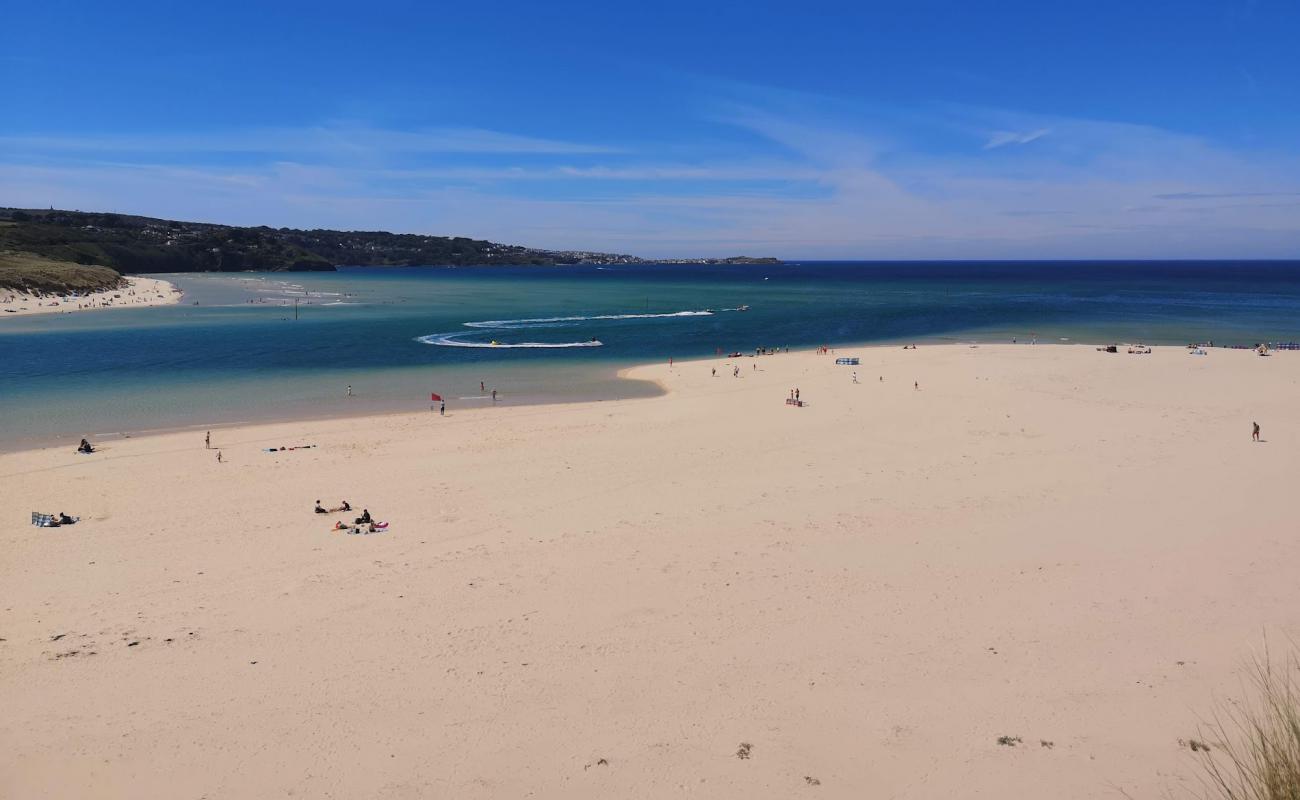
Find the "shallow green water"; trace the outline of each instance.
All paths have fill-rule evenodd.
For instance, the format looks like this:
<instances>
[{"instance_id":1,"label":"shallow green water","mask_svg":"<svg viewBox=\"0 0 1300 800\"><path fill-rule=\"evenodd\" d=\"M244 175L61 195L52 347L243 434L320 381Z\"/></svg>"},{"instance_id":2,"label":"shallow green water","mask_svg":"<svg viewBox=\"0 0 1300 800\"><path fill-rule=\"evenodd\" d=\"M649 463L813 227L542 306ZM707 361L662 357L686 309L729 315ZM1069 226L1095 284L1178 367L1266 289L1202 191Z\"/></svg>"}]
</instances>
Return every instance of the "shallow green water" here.
<instances>
[{"instance_id":1,"label":"shallow green water","mask_svg":"<svg viewBox=\"0 0 1300 800\"><path fill-rule=\"evenodd\" d=\"M654 387L615 379L617 368L638 363L768 347L924 340L1144 341L1148 343L1300 341L1300 263L818 263L775 266L696 266L362 269L334 273L166 276L186 290L185 303L174 307L0 319L0 447L175 427L429 408L429 392L444 394L452 408L488 403L478 385L497 389L502 404L651 395Z\"/></svg>"}]
</instances>

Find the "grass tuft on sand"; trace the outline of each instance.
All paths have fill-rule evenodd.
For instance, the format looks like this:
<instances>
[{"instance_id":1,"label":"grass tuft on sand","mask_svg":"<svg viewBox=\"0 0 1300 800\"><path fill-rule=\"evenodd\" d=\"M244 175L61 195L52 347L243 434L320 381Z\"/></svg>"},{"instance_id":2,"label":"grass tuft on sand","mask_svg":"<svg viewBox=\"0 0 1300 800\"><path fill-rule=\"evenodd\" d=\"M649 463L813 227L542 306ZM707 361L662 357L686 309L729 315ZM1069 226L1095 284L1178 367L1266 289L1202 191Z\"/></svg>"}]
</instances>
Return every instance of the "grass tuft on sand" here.
<instances>
[{"instance_id":1,"label":"grass tuft on sand","mask_svg":"<svg viewBox=\"0 0 1300 800\"><path fill-rule=\"evenodd\" d=\"M1206 797L1224 800L1300 800L1300 655L1294 650L1278 665L1274 665L1266 647L1263 656L1252 659L1247 676L1247 698L1222 703L1204 732L1214 743L1214 747L1193 748L1204 771Z\"/></svg>"}]
</instances>

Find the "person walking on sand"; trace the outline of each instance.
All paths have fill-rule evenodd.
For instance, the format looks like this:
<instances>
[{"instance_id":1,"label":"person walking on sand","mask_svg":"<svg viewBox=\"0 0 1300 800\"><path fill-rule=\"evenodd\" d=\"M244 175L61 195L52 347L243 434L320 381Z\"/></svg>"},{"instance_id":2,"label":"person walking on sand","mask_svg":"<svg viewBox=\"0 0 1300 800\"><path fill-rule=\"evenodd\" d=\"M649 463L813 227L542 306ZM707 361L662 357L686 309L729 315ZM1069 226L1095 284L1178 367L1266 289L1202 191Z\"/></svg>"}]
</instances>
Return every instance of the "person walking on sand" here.
<instances>
[{"instance_id":1,"label":"person walking on sand","mask_svg":"<svg viewBox=\"0 0 1300 800\"><path fill-rule=\"evenodd\" d=\"M222 463L223 460L221 451L218 449L216 456L217 463Z\"/></svg>"},{"instance_id":2,"label":"person walking on sand","mask_svg":"<svg viewBox=\"0 0 1300 800\"><path fill-rule=\"evenodd\" d=\"M1253 426L1252 439L1255 443L1260 441L1260 426L1256 421L1252 423Z\"/></svg>"},{"instance_id":3,"label":"person walking on sand","mask_svg":"<svg viewBox=\"0 0 1300 800\"><path fill-rule=\"evenodd\" d=\"M209 430L205 435L205 449L210 449L210 437L211 435Z\"/></svg>"},{"instance_id":4,"label":"person walking on sand","mask_svg":"<svg viewBox=\"0 0 1300 800\"><path fill-rule=\"evenodd\" d=\"M352 386L349 384L347 388L346 392L349 397L353 396Z\"/></svg>"},{"instance_id":5,"label":"person walking on sand","mask_svg":"<svg viewBox=\"0 0 1300 800\"><path fill-rule=\"evenodd\" d=\"M855 370L852 374L852 382L855 384L859 383L858 378L856 371Z\"/></svg>"},{"instance_id":6,"label":"person walking on sand","mask_svg":"<svg viewBox=\"0 0 1300 800\"><path fill-rule=\"evenodd\" d=\"M711 369L711 375L712 377L716 377L716 367L712 368Z\"/></svg>"},{"instance_id":7,"label":"person walking on sand","mask_svg":"<svg viewBox=\"0 0 1300 800\"><path fill-rule=\"evenodd\" d=\"M918 381L914 381L914 388L915 390L919 390L919 383Z\"/></svg>"}]
</instances>

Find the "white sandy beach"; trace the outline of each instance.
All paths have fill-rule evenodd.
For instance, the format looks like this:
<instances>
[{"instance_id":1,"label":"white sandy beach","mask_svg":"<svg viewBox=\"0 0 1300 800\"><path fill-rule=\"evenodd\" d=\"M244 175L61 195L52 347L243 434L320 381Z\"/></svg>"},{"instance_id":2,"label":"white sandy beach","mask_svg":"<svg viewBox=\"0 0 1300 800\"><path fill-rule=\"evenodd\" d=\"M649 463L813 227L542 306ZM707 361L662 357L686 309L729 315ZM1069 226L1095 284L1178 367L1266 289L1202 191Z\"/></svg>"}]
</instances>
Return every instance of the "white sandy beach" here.
<instances>
[{"instance_id":1,"label":"white sandy beach","mask_svg":"<svg viewBox=\"0 0 1300 800\"><path fill-rule=\"evenodd\" d=\"M183 294L175 285L165 280L133 276L124 276L127 287L77 295L50 295L42 296L0 288L0 319L10 316L61 313L118 308L129 308L177 304Z\"/></svg>"},{"instance_id":2,"label":"white sandy beach","mask_svg":"<svg viewBox=\"0 0 1300 800\"><path fill-rule=\"evenodd\" d=\"M1234 695L1251 649L1300 637L1300 540L1296 504L1300 355L1156 348L1152 355L1102 354L1088 346L923 346L919 349L867 348L637 367L630 376L662 382L669 394L649 400L465 410L213 430L224 464L195 432L118 440L85 457L68 447L0 455L3 496L0 638L0 796L19 798L255 797L368 798L716 798L1189 797L1198 784L1188 739L1219 697ZM341 515L312 514L313 500L347 501L392 524L387 533L355 536L328 530ZM32 510L82 515L77 526L41 530L28 524ZM834 355L860 355L861 367L834 366ZM305 444L316 448L268 454L264 448ZM1264 443L1251 442L1251 421L1261 423ZM783 403L796 386L807 406Z\"/></svg>"}]
</instances>

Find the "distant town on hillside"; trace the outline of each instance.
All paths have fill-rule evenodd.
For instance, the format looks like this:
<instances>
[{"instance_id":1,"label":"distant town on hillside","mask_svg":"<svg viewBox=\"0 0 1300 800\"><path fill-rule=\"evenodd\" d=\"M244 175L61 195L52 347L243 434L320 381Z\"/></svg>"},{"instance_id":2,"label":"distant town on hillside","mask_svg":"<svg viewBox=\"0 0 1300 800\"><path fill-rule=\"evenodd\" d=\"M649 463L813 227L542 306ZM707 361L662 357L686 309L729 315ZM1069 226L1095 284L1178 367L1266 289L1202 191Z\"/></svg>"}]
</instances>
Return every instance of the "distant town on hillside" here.
<instances>
[{"instance_id":1,"label":"distant town on hillside","mask_svg":"<svg viewBox=\"0 0 1300 800\"><path fill-rule=\"evenodd\" d=\"M47 260L84 265L103 265L123 273L230 271L329 271L345 266L516 265L699 263L704 264L779 264L779 259L739 256L728 258L647 259L630 255L585 251L554 251L466 238L370 231L306 230L264 227L243 227L97 212L0 208L0 253L33 254Z\"/></svg>"}]
</instances>

